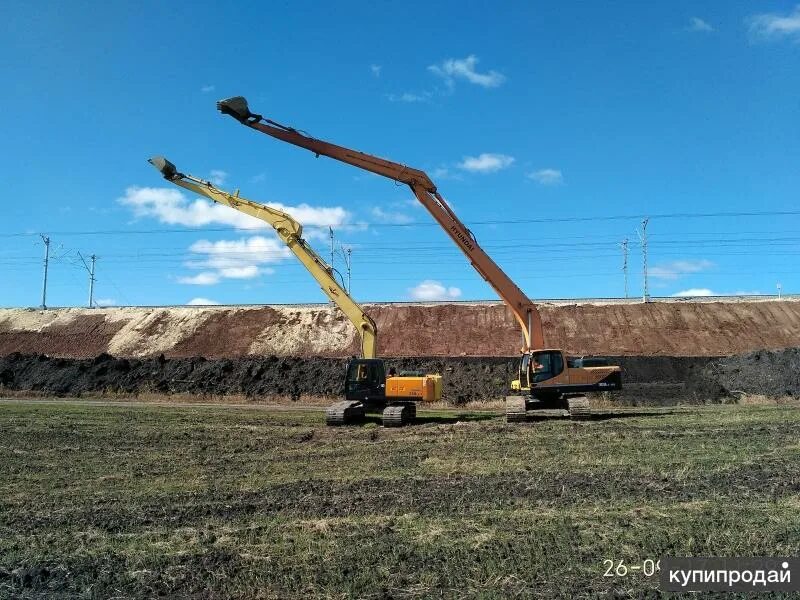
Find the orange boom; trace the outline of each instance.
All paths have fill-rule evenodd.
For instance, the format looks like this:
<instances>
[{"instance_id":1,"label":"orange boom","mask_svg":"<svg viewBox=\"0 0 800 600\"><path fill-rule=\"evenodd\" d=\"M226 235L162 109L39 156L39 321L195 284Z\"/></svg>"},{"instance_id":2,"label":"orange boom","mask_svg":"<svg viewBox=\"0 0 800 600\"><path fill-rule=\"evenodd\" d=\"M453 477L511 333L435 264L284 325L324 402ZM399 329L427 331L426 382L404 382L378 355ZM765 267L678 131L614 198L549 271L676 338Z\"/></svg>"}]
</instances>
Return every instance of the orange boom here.
<instances>
[{"instance_id":1,"label":"orange boom","mask_svg":"<svg viewBox=\"0 0 800 600\"><path fill-rule=\"evenodd\" d=\"M322 155L408 185L414 194L467 258L473 267L499 295L512 312L522 331L523 345L518 378L510 384L513 391L524 394L509 396L506 403L508 420L515 421L525 418L528 412L542 408L561 408L574 418L584 417L589 413L588 400L580 394L589 391L621 389L621 369L617 366L604 365L584 366L583 362L570 361L560 350L545 350L544 337L540 315L535 305L481 247L472 233L458 218L438 191L436 186L424 171L368 154L310 137L293 128L251 112L244 97L234 97L217 102L217 108L246 126L280 140L311 151L318 157ZM546 370L535 371L536 358L549 362Z\"/></svg>"}]
</instances>

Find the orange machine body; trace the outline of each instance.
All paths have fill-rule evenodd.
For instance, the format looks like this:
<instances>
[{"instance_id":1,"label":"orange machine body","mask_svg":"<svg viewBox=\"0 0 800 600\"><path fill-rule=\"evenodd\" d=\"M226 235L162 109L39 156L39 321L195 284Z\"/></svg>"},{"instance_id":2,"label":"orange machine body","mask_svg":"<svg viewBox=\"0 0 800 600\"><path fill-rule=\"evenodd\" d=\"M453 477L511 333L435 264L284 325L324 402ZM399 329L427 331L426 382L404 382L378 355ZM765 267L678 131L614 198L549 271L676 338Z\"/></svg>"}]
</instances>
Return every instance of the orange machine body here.
<instances>
[{"instance_id":1,"label":"orange machine body","mask_svg":"<svg viewBox=\"0 0 800 600\"><path fill-rule=\"evenodd\" d=\"M442 394L442 379L441 375L430 375L420 376L402 376L388 377L386 380L386 396L387 400L393 400L397 399L412 400L426 402L435 402L441 400Z\"/></svg>"}]
</instances>

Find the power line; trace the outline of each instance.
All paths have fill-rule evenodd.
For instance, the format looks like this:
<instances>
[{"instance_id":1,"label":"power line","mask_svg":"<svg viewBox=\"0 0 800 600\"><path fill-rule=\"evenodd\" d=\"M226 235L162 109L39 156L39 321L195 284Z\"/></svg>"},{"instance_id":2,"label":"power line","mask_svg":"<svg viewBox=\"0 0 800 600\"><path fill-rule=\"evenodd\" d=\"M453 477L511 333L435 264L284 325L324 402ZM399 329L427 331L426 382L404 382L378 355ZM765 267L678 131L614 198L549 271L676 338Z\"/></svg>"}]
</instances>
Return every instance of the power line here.
<instances>
[{"instance_id":1,"label":"power line","mask_svg":"<svg viewBox=\"0 0 800 600\"><path fill-rule=\"evenodd\" d=\"M525 219L485 220L468 221L470 226L483 225L502 225L523 224L589 222L623 220L639 220L643 218L643 214L629 214L625 215L601 215L586 217L539 218ZM223 228L184 228L133 230L57 231L52 232L53 235L65 236L74 235L100 235L186 233L209 232L257 232L270 231L266 228L246 229L231 227ZM648 219L691 219L714 218L783 216L800 216L800 211L743 211L737 212L681 213L665 213L649 215ZM423 222L391 223L367 222L305 225L303 229L326 229L334 226L352 229L369 227L380 228L406 228L439 226L436 222ZM0 237L22 237L39 235L31 232L0 232Z\"/></svg>"},{"instance_id":2,"label":"power line","mask_svg":"<svg viewBox=\"0 0 800 600\"><path fill-rule=\"evenodd\" d=\"M143 258L154 257L198 259L207 256L227 255L233 257L242 257L257 256L281 258L288 256L284 250L237 249L216 249L210 252L193 250L185 247L161 246L148 246L153 251L114 253L108 253L104 256L111 258L134 258L138 260ZM757 238L749 237L712 238L695 240L689 239L665 239L653 241L649 238L658 234L648 233L648 241L650 247L669 247L677 245L684 247L751 247L755 246L778 247L793 247L800 242L800 236L772 237ZM543 243L490 243L483 246L488 250L493 250L497 253L510 252L516 255L521 248L535 248L543 250L552 250L560 252L564 249L592 252L601 249L610 249L620 244L611 241L607 242L597 242ZM448 243L422 246L414 245L414 255L434 254L438 256L449 253L460 257L459 251ZM407 244L398 246L362 244L361 248L382 256L407 256ZM0 255L0 261L18 261L36 258L28 255Z\"/></svg>"}]
</instances>

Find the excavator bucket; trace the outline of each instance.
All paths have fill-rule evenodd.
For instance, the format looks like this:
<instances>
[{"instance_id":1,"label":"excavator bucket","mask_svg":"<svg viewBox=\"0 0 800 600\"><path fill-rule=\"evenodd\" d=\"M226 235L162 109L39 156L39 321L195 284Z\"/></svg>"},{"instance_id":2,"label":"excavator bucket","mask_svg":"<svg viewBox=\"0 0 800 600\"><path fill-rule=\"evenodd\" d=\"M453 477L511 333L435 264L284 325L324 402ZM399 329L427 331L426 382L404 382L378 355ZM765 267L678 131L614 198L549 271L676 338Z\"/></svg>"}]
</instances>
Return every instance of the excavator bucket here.
<instances>
[{"instance_id":1,"label":"excavator bucket","mask_svg":"<svg viewBox=\"0 0 800 600\"><path fill-rule=\"evenodd\" d=\"M249 110L247 100L241 96L237 96L226 99L217 102L217 109L224 114L232 116L238 120L244 122L253 115Z\"/></svg>"},{"instance_id":2,"label":"excavator bucket","mask_svg":"<svg viewBox=\"0 0 800 600\"><path fill-rule=\"evenodd\" d=\"M165 179L172 180L177 174L177 170L176 166L164 157L160 156L156 156L147 160L164 176Z\"/></svg>"}]
</instances>

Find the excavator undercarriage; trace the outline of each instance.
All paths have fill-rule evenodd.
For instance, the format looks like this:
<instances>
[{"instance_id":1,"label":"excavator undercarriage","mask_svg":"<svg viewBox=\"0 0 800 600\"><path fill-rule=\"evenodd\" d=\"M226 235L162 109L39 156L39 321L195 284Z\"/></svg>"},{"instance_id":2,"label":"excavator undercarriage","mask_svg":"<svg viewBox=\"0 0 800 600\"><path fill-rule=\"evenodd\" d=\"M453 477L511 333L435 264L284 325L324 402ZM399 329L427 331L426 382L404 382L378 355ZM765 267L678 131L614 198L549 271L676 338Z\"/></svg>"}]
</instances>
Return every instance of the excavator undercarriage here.
<instances>
[{"instance_id":1,"label":"excavator undercarriage","mask_svg":"<svg viewBox=\"0 0 800 600\"><path fill-rule=\"evenodd\" d=\"M344 400L331 405L326 411L326 424L330 426L345 425L358 423L364 420L369 412L376 412L381 414L383 427L400 427L413 423L416 417L416 403L412 401L394 401L387 405L375 404L367 404L363 402Z\"/></svg>"},{"instance_id":2,"label":"excavator undercarriage","mask_svg":"<svg viewBox=\"0 0 800 600\"><path fill-rule=\"evenodd\" d=\"M591 418L592 413L588 398L584 396L578 396L562 398L556 403L540 400L527 396L508 396L505 401L507 422L516 423L534 419L568 417L573 420L585 420Z\"/></svg>"}]
</instances>

